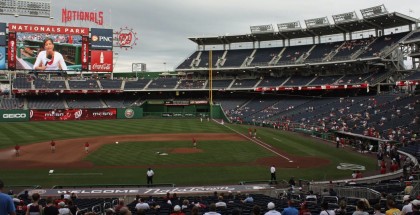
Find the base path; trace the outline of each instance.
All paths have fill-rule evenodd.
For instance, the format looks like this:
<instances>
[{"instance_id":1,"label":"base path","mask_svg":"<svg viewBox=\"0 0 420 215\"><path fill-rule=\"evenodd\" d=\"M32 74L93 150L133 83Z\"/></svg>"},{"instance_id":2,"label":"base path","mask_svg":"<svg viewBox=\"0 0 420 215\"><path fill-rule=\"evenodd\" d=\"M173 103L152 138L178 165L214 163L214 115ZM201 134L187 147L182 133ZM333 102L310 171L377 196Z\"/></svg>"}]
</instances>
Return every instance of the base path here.
<instances>
[{"instance_id":1,"label":"base path","mask_svg":"<svg viewBox=\"0 0 420 215\"><path fill-rule=\"evenodd\" d=\"M15 157L14 151L13 147L2 150L0 150L0 168L6 169L29 168L92 168L99 167L83 159L87 156L84 149L84 145L87 141L90 145L89 150L91 154L105 144L111 144L127 142L173 141L191 141L193 137L198 140L204 140L245 141L249 139L238 134L216 133L195 133L193 134L154 134L132 135L106 136L81 138L62 140L55 140L56 144L56 153L50 152L50 142L42 142L21 146L21 152L20 157ZM220 166L259 165L268 166L275 165L280 168L307 168L328 165L331 161L317 157L302 157L290 155L276 148L272 148L273 150L289 157L294 160L293 164L277 156L261 158L254 162L237 164L229 163L225 164L215 163L204 164L204 166ZM196 149L174 148L170 153L200 153L203 151ZM167 163L164 167L170 167ZM190 164L191 168L196 164ZM127 168L133 168L133 166L127 166ZM102 169L107 167L100 166ZM118 166L120 169L125 167ZM107 166L111 168L115 166ZM173 166L176 167L175 163Z\"/></svg>"}]
</instances>

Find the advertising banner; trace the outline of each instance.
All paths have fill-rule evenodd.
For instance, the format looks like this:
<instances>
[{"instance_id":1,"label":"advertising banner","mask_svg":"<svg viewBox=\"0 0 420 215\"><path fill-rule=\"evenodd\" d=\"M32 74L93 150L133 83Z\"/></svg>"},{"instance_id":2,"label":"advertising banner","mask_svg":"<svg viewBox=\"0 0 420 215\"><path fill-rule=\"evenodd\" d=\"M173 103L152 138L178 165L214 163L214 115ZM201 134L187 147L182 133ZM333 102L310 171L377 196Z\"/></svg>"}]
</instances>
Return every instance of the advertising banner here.
<instances>
[{"instance_id":1,"label":"advertising banner","mask_svg":"<svg viewBox=\"0 0 420 215\"><path fill-rule=\"evenodd\" d=\"M89 65L89 40L88 36L83 36L82 39L81 57L81 65L82 71L88 71Z\"/></svg>"},{"instance_id":2,"label":"advertising banner","mask_svg":"<svg viewBox=\"0 0 420 215\"><path fill-rule=\"evenodd\" d=\"M30 110L30 121L57 121L78 120L91 120L112 119L116 119L117 114L117 110L112 108L107 109L68 109L46 110Z\"/></svg>"},{"instance_id":3,"label":"advertising banner","mask_svg":"<svg viewBox=\"0 0 420 215\"><path fill-rule=\"evenodd\" d=\"M135 107L137 108L121 108L117 109L117 118L120 119L138 119L143 117L143 109L141 108Z\"/></svg>"},{"instance_id":4,"label":"advertising banner","mask_svg":"<svg viewBox=\"0 0 420 215\"><path fill-rule=\"evenodd\" d=\"M9 33L8 50L8 69L11 70L15 70L16 68L16 33L11 32Z\"/></svg>"},{"instance_id":5,"label":"advertising banner","mask_svg":"<svg viewBox=\"0 0 420 215\"><path fill-rule=\"evenodd\" d=\"M0 110L0 122L18 122L29 121L29 111L27 110Z\"/></svg>"},{"instance_id":6,"label":"advertising banner","mask_svg":"<svg viewBox=\"0 0 420 215\"><path fill-rule=\"evenodd\" d=\"M89 35L89 28L79 27L58 26L41 25L23 24L10 23L8 24L9 28L9 32L27 32L38 33L59 34L80 35Z\"/></svg>"},{"instance_id":7,"label":"advertising banner","mask_svg":"<svg viewBox=\"0 0 420 215\"><path fill-rule=\"evenodd\" d=\"M0 23L0 46L6 46L6 23Z\"/></svg>"},{"instance_id":8,"label":"advertising banner","mask_svg":"<svg viewBox=\"0 0 420 215\"><path fill-rule=\"evenodd\" d=\"M92 28L91 31L91 48L97 50L112 50L113 46L113 29L104 29Z\"/></svg>"},{"instance_id":9,"label":"advertising banner","mask_svg":"<svg viewBox=\"0 0 420 215\"><path fill-rule=\"evenodd\" d=\"M92 50L91 53L91 64L90 62L91 67L90 71L103 72L112 72L113 70L113 52L111 51L96 51Z\"/></svg>"},{"instance_id":10,"label":"advertising banner","mask_svg":"<svg viewBox=\"0 0 420 215\"><path fill-rule=\"evenodd\" d=\"M0 70L5 70L6 68L6 48L4 47L0 47Z\"/></svg>"}]
</instances>

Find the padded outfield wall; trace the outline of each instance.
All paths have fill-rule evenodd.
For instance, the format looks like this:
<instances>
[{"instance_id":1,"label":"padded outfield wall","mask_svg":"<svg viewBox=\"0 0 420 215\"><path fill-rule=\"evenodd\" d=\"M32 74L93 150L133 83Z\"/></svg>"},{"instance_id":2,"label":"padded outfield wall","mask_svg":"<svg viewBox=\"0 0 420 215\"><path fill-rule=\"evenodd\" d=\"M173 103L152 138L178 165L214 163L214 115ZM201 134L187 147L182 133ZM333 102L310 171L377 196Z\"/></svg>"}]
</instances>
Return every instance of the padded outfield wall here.
<instances>
[{"instance_id":1,"label":"padded outfield wall","mask_svg":"<svg viewBox=\"0 0 420 215\"><path fill-rule=\"evenodd\" d=\"M10 110L0 110L0 122L16 122L39 121L56 121L79 120L103 120L126 119L138 119L146 117L179 118L183 118L206 117L210 116L210 109L212 109L213 118L224 118L223 111L219 106L213 106L216 108L212 108L207 104L190 104L176 105L163 101L152 101L154 102L144 104L142 107L118 108L83 109L50 109Z\"/></svg>"}]
</instances>

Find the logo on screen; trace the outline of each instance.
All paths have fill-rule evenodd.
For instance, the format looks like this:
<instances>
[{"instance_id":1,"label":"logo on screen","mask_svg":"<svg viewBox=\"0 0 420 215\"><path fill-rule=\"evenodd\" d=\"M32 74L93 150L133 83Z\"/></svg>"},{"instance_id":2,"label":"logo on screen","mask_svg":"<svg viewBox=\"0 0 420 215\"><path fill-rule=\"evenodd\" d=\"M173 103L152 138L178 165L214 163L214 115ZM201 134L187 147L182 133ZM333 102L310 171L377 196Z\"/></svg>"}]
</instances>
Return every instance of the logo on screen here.
<instances>
[{"instance_id":1,"label":"logo on screen","mask_svg":"<svg viewBox=\"0 0 420 215\"><path fill-rule=\"evenodd\" d=\"M128 118L133 118L134 114L134 110L132 109L126 109L125 112L125 117Z\"/></svg>"},{"instance_id":2,"label":"logo on screen","mask_svg":"<svg viewBox=\"0 0 420 215\"><path fill-rule=\"evenodd\" d=\"M133 47L133 46L137 45L137 41L138 39L137 37L137 33L132 30L134 29L130 29L127 27L123 28L125 29L121 28L120 27L120 31L118 31L114 34L118 35L114 38L117 42L117 45L121 48L125 48L127 51L129 47L131 50Z\"/></svg>"},{"instance_id":3,"label":"logo on screen","mask_svg":"<svg viewBox=\"0 0 420 215\"><path fill-rule=\"evenodd\" d=\"M74 113L75 115L75 119L79 119L82 115L83 111L80 109Z\"/></svg>"},{"instance_id":4,"label":"logo on screen","mask_svg":"<svg viewBox=\"0 0 420 215\"><path fill-rule=\"evenodd\" d=\"M98 36L94 35L92 37L92 41L94 42L98 41Z\"/></svg>"}]
</instances>

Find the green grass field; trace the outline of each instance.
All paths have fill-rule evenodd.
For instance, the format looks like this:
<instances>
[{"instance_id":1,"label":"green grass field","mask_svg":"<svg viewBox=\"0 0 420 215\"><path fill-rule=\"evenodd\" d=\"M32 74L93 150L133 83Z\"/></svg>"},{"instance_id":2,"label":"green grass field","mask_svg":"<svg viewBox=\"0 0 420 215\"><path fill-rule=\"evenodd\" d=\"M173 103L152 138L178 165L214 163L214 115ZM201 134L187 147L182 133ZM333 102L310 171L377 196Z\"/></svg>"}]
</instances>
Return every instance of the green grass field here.
<instances>
[{"instance_id":1,"label":"green grass field","mask_svg":"<svg viewBox=\"0 0 420 215\"><path fill-rule=\"evenodd\" d=\"M0 170L0 178L8 185L40 185L47 188L56 185L107 184L142 184L146 183L145 170L136 166L159 165L163 166L155 169L154 183L173 183L178 185L236 184L240 181L269 180L269 166L247 165L259 158L276 155L250 141L244 141L199 141L199 147L205 152L192 154L170 154L166 156L157 156L156 152L169 151L173 148L186 147L191 146L191 142L186 143L182 141L160 142L131 142L118 145L106 145L88 156L85 160L96 164L94 168L71 169L63 168L54 171L63 175L48 176L48 168L17 170L10 168ZM201 122L196 119L143 119L137 120L87 121L52 122L6 123L0 123L0 148L12 147L17 143L22 145L45 141L85 137L128 134L201 133L233 133L232 130L213 122ZM329 165L316 168L285 168L277 167L277 178L287 180L292 176L298 179L313 180L331 180L351 177L351 171L337 170L336 166L341 162L363 165L369 170L375 170L375 159L347 151L334 149L333 144L325 144L319 141L298 134L265 128L258 128L258 136L262 141L293 155L322 157L332 161ZM233 130L246 134L248 126L227 124ZM210 163L215 164L228 163L227 167L219 165L209 166L204 165ZM189 163L198 165L188 167Z\"/></svg>"}]
</instances>

